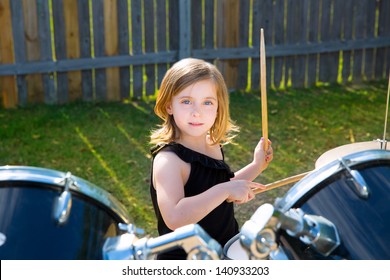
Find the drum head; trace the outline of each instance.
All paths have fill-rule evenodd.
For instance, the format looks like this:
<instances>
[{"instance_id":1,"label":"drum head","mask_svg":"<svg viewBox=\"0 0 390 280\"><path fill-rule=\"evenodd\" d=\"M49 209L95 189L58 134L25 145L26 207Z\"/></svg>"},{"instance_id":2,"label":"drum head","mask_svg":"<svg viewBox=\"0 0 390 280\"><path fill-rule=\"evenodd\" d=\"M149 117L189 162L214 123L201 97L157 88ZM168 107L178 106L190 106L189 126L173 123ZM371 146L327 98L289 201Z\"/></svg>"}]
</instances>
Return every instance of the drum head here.
<instances>
[{"instance_id":1,"label":"drum head","mask_svg":"<svg viewBox=\"0 0 390 280\"><path fill-rule=\"evenodd\" d=\"M348 144L335 148L326 152L320 156L317 160L315 164L316 169L326 165L327 164L339 158L344 156L362 151L371 150L380 150L381 148L381 142L379 141L368 141L366 142L360 142ZM387 146L387 150L390 150L390 144L388 145Z\"/></svg>"}]
</instances>

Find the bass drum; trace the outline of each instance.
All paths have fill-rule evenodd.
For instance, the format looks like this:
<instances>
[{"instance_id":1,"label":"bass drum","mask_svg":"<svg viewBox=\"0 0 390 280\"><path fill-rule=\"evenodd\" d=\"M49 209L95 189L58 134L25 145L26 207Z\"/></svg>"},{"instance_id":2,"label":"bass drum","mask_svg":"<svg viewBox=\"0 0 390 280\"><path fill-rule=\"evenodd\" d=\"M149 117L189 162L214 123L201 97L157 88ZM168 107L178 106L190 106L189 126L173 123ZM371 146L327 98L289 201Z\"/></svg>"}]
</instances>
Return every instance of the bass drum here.
<instances>
[{"instance_id":1,"label":"bass drum","mask_svg":"<svg viewBox=\"0 0 390 280\"><path fill-rule=\"evenodd\" d=\"M333 161L312 172L292 187L283 198L277 200L275 206L284 212L292 208L300 208L307 214L323 216L336 226L341 240L340 246L327 257L321 256L308 245L282 231L279 234L281 246L290 259L360 259L364 260L373 259L377 260L390 258L390 152L385 150L369 150L346 155L342 160ZM356 171L363 177L365 182L357 184L351 175L351 170L355 175Z\"/></svg>"},{"instance_id":2,"label":"bass drum","mask_svg":"<svg viewBox=\"0 0 390 280\"><path fill-rule=\"evenodd\" d=\"M100 188L80 178L54 170L34 167L10 166L0 167L0 259L22 259L26 260L37 259L53 260L102 259L102 249L105 239L119 234L118 223L129 223L126 210L112 195ZM71 179L72 184L68 184L68 190L65 194L70 194L70 203L63 209L68 215L66 219L55 219L59 197L65 192L66 178Z\"/></svg>"}]
</instances>

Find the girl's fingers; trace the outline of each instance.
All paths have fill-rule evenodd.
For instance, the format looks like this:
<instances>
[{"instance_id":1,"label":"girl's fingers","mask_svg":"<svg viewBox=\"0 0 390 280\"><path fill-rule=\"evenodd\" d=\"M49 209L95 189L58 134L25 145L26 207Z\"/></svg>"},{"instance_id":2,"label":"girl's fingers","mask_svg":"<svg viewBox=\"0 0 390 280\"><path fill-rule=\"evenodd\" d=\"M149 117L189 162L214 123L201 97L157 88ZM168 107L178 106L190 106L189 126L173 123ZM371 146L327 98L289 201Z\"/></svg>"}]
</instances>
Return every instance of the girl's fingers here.
<instances>
[{"instance_id":1,"label":"girl's fingers","mask_svg":"<svg viewBox=\"0 0 390 280\"><path fill-rule=\"evenodd\" d=\"M253 182L250 183L252 183L251 186L252 191L256 189L266 189L266 186L262 184Z\"/></svg>"}]
</instances>

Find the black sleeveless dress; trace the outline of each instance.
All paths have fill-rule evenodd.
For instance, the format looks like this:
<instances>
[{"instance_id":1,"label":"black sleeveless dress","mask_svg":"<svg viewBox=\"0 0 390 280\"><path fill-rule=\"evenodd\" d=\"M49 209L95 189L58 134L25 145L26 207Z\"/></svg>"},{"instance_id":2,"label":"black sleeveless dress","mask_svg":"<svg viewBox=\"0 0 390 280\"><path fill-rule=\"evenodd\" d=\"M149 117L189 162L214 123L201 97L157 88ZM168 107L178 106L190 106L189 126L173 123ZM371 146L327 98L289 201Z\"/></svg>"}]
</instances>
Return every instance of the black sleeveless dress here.
<instances>
[{"instance_id":1,"label":"black sleeveless dress","mask_svg":"<svg viewBox=\"0 0 390 280\"><path fill-rule=\"evenodd\" d=\"M234 174L224 160L218 160L192 150L180 144L174 142L169 144L152 149L153 160L161 150L174 152L181 160L191 164L191 171L187 182L184 187L185 197L190 197L202 193L215 185L223 182L230 181ZM211 212L198 223L205 231L223 247L231 238L239 232L238 224L234 216L234 212L233 203L229 203L225 201ZM160 235L166 234L172 232L166 225L161 215L157 202L156 190L153 185L153 180L151 177L150 192L152 201L158 225L158 231ZM175 249L158 255L156 259L186 259L187 255L183 249ZM152 169L151 174L154 174Z\"/></svg>"}]
</instances>

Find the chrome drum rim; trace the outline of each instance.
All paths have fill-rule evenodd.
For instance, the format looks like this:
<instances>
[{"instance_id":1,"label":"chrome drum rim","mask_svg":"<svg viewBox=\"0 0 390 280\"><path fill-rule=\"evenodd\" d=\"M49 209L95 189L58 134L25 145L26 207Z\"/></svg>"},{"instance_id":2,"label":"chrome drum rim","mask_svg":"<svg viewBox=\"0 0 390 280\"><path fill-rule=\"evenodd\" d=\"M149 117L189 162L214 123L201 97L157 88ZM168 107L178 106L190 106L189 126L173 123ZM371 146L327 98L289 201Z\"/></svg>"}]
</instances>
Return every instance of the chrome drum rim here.
<instances>
[{"instance_id":1,"label":"chrome drum rim","mask_svg":"<svg viewBox=\"0 0 390 280\"><path fill-rule=\"evenodd\" d=\"M65 182L66 172L64 172L46 168L26 166L7 166L0 166L0 181L4 181L33 182L46 184L56 186L60 188L65 188ZM86 196L95 200L111 210L115 214L125 223L131 223L125 208L113 195L92 183L77 176L71 175L71 177L75 183L70 186L70 191Z\"/></svg>"}]
</instances>

